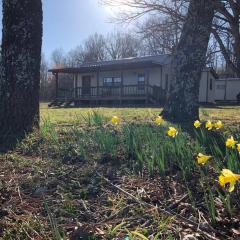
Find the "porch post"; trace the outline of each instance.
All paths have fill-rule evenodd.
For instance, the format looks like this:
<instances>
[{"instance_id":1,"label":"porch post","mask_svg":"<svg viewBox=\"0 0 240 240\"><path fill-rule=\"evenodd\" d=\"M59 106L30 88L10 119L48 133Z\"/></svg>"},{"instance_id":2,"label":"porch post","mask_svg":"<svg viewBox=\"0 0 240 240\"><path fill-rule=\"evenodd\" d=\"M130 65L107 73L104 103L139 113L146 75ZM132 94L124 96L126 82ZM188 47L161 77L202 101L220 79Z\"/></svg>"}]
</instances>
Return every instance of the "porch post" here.
<instances>
[{"instance_id":1,"label":"porch post","mask_svg":"<svg viewBox=\"0 0 240 240\"><path fill-rule=\"evenodd\" d=\"M149 70L147 70L147 75L146 84L145 88L146 86L146 104L150 103L149 102Z\"/></svg>"},{"instance_id":2,"label":"porch post","mask_svg":"<svg viewBox=\"0 0 240 240\"><path fill-rule=\"evenodd\" d=\"M122 98L124 94L124 90L123 77L123 71L121 71L121 87L120 92L121 90L120 95L120 105L122 105Z\"/></svg>"},{"instance_id":3,"label":"porch post","mask_svg":"<svg viewBox=\"0 0 240 240\"><path fill-rule=\"evenodd\" d=\"M75 74L74 77L74 99L78 98L77 97L77 84L78 78L78 74Z\"/></svg>"},{"instance_id":4,"label":"porch post","mask_svg":"<svg viewBox=\"0 0 240 240\"><path fill-rule=\"evenodd\" d=\"M58 91L59 81L58 76L58 72L57 72L54 74L55 78L56 87L55 91L56 89L55 96L57 99L58 97Z\"/></svg>"},{"instance_id":5,"label":"porch post","mask_svg":"<svg viewBox=\"0 0 240 240\"><path fill-rule=\"evenodd\" d=\"M99 80L100 70L98 67L97 72L97 96L96 97L97 103L99 106L99 97L100 99L99 94Z\"/></svg>"},{"instance_id":6,"label":"porch post","mask_svg":"<svg viewBox=\"0 0 240 240\"><path fill-rule=\"evenodd\" d=\"M226 77L225 79L225 83L224 96L224 102L226 100L227 90L227 84L228 82Z\"/></svg>"}]
</instances>

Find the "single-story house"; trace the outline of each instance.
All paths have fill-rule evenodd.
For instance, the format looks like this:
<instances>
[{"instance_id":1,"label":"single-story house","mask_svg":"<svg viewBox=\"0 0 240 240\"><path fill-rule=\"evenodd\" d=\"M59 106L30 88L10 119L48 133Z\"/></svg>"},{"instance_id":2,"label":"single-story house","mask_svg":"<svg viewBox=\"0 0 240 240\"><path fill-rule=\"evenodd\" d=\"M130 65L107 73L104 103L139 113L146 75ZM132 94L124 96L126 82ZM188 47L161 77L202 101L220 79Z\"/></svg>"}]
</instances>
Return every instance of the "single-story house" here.
<instances>
[{"instance_id":1,"label":"single-story house","mask_svg":"<svg viewBox=\"0 0 240 240\"><path fill-rule=\"evenodd\" d=\"M171 62L171 55L167 54L161 55L129 58L117 60L106 61L86 63L82 64L77 67L65 67L48 70L55 76L56 86L56 95L54 100L49 106L58 105L69 105L73 103L76 105L89 104L114 104L118 103L122 104L127 103L135 104L139 103L150 104L158 104L163 103L170 88ZM200 89L199 102L208 103L214 103L215 89L215 81L218 77L212 68L206 68L202 71L202 75L200 83ZM68 87L66 87L66 81L69 82ZM64 85L60 83L64 81Z\"/></svg>"},{"instance_id":2,"label":"single-story house","mask_svg":"<svg viewBox=\"0 0 240 240\"><path fill-rule=\"evenodd\" d=\"M232 102L236 102L237 100L237 95L240 94L240 79L238 78L226 78L222 79L216 79L215 84L216 84L215 95L215 100L217 101Z\"/></svg>"}]
</instances>

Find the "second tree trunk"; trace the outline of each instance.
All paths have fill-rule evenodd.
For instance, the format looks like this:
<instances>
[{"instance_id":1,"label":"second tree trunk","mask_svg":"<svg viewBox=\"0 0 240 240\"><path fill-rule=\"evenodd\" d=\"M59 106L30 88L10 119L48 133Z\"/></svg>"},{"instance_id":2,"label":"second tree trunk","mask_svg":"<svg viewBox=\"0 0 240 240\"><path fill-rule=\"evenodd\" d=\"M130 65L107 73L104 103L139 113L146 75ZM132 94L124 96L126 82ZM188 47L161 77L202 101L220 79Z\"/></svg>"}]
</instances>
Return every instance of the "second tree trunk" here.
<instances>
[{"instance_id":1,"label":"second tree trunk","mask_svg":"<svg viewBox=\"0 0 240 240\"><path fill-rule=\"evenodd\" d=\"M180 40L172 59L172 73L170 91L162 115L166 120L183 125L189 125L195 120L199 118L199 105L198 101L199 95L199 88L202 70L205 67L206 55L210 34L211 26L214 15L214 5L212 0L191 0L190 3L187 17L185 22Z\"/></svg>"}]
</instances>

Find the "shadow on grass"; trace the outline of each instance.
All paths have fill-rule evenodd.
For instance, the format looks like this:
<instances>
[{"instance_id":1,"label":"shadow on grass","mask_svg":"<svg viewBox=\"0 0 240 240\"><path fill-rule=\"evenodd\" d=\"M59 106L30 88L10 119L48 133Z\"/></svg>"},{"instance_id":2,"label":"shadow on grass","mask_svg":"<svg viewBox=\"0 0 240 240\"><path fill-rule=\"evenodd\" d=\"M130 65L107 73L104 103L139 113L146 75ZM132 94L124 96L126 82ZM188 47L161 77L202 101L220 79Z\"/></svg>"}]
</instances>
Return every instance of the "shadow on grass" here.
<instances>
[{"instance_id":1,"label":"shadow on grass","mask_svg":"<svg viewBox=\"0 0 240 240\"><path fill-rule=\"evenodd\" d=\"M84 109L89 108L108 108L110 109L115 108L119 109L117 108L140 108L144 109L149 108L154 108L158 109L159 108L163 108L163 105L110 105L112 106L108 105L86 105L82 106L63 106L47 107L50 109L65 109L80 108Z\"/></svg>"},{"instance_id":2,"label":"shadow on grass","mask_svg":"<svg viewBox=\"0 0 240 240\"><path fill-rule=\"evenodd\" d=\"M229 109L235 109L235 107L240 107L240 104L236 104L231 103L227 104L201 104L200 106L201 108L214 109L226 109L227 106L228 108Z\"/></svg>"}]
</instances>

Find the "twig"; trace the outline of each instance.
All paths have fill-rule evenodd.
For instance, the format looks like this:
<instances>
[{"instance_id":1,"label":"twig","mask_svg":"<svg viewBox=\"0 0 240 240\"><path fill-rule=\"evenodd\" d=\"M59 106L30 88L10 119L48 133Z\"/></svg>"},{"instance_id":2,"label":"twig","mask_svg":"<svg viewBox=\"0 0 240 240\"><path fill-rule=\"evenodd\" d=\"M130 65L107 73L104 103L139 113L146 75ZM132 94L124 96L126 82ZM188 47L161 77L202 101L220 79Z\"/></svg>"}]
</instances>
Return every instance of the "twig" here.
<instances>
[{"instance_id":1,"label":"twig","mask_svg":"<svg viewBox=\"0 0 240 240\"><path fill-rule=\"evenodd\" d=\"M195 222L184 217L179 214L174 212L170 209L167 209L159 206L155 206L158 210L164 214L171 216L175 216L177 218L190 225L189 227L190 227L196 231L200 232L201 234L205 236L209 239L214 240L220 240L220 239L215 237L208 233L209 229L205 228L206 227L201 227L196 223ZM137 203L143 206L148 207L154 207L154 205L145 202L136 197L130 193L126 191L118 186L114 185L110 180L106 178L97 171L95 173L106 182L113 187L117 189L132 199ZM228 238L229 240L229 237L221 233L217 232L214 229L214 233L221 235L221 237Z\"/></svg>"},{"instance_id":2,"label":"twig","mask_svg":"<svg viewBox=\"0 0 240 240\"><path fill-rule=\"evenodd\" d=\"M30 236L25 228L22 228L22 229L27 236L30 240L34 240L35 239Z\"/></svg>"},{"instance_id":3,"label":"twig","mask_svg":"<svg viewBox=\"0 0 240 240\"><path fill-rule=\"evenodd\" d=\"M171 209L176 207L188 197L188 194L185 194L182 198L170 205L168 208Z\"/></svg>"},{"instance_id":4,"label":"twig","mask_svg":"<svg viewBox=\"0 0 240 240\"><path fill-rule=\"evenodd\" d=\"M20 199L22 205L23 201L21 195L20 189L18 185L17 187L18 195Z\"/></svg>"},{"instance_id":5,"label":"twig","mask_svg":"<svg viewBox=\"0 0 240 240\"><path fill-rule=\"evenodd\" d=\"M108 221L116 217L118 217L119 214L123 213L126 209L130 208L131 204L130 206L128 205L122 208L118 211L112 214L108 217L101 221L102 224L103 222Z\"/></svg>"}]
</instances>

